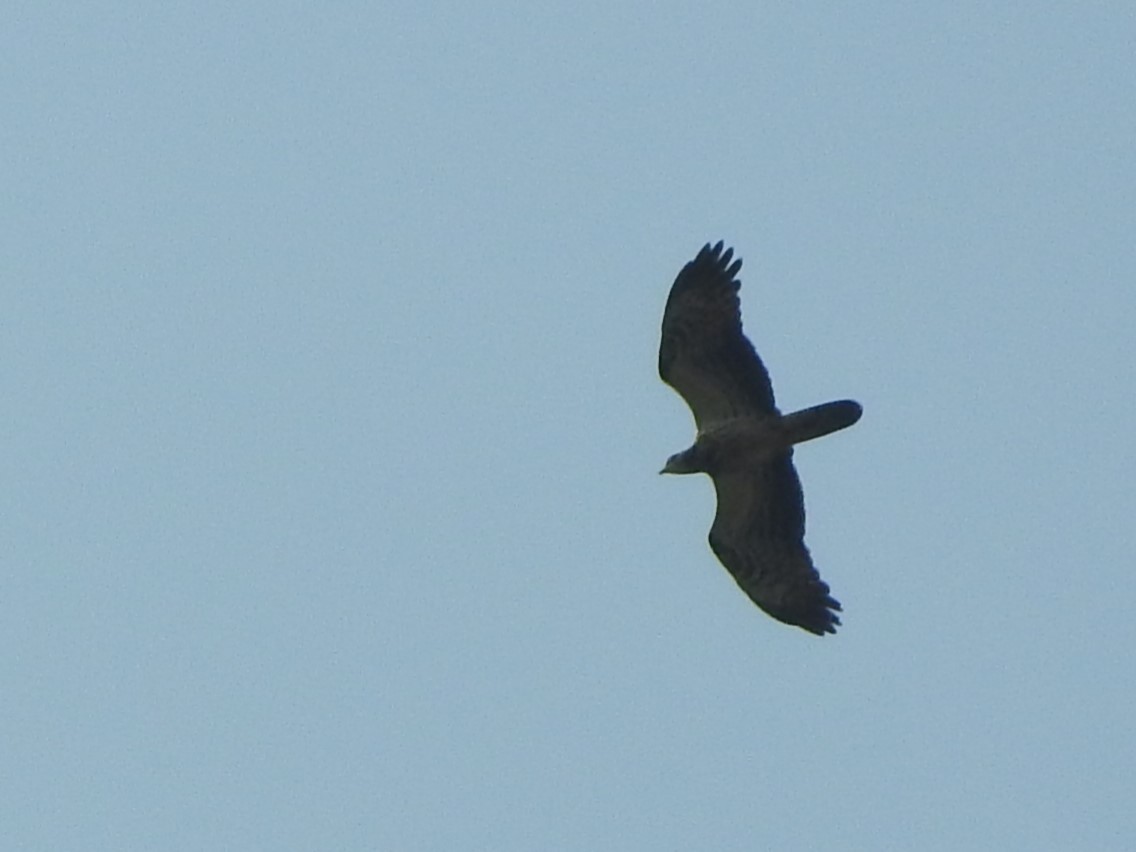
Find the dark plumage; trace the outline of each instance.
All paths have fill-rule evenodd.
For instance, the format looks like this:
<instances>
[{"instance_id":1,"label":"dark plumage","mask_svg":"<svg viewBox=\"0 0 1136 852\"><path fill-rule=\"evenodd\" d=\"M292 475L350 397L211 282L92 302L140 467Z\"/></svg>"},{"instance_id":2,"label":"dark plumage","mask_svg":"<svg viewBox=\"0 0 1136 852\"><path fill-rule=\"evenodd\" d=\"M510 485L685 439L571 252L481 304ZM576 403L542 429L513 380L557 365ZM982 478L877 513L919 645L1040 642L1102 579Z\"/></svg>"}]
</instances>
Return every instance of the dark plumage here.
<instances>
[{"instance_id":1,"label":"dark plumage","mask_svg":"<svg viewBox=\"0 0 1136 852\"><path fill-rule=\"evenodd\" d=\"M722 242L706 246L680 272L671 289L664 312L659 360L659 375L684 398L692 410L698 431L694 446L669 458L663 473L707 473L712 477L717 495L717 511L708 537L712 550L755 604L774 618L819 635L835 632L841 607L817 573L804 542L805 516L801 485L792 462L793 445L851 426L861 417L861 406L850 400L830 402L784 416L777 410L769 374L741 328L737 275L742 264Z\"/></svg>"}]
</instances>

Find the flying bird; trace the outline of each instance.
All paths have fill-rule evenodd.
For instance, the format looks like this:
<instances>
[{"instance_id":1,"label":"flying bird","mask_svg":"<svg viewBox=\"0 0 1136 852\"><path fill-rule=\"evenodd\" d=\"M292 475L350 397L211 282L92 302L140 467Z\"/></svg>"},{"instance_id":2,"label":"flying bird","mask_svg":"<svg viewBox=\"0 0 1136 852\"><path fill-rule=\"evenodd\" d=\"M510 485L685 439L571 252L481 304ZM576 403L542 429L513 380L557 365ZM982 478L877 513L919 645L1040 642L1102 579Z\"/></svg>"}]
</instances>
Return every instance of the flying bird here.
<instances>
[{"instance_id":1,"label":"flying bird","mask_svg":"<svg viewBox=\"0 0 1136 852\"><path fill-rule=\"evenodd\" d=\"M659 359L659 376L682 396L693 412L697 431L693 446L668 458L661 474L707 473L713 480L718 506L709 534L710 548L754 603L773 618L817 634L835 633L841 607L817 572L804 542L805 516L802 488L792 460L793 445L849 427L859 420L863 408L852 399L829 402L783 416L776 407L769 374L741 327L738 273L743 262L721 243L705 245L693 260L685 265L673 283L664 311Z\"/></svg>"}]
</instances>

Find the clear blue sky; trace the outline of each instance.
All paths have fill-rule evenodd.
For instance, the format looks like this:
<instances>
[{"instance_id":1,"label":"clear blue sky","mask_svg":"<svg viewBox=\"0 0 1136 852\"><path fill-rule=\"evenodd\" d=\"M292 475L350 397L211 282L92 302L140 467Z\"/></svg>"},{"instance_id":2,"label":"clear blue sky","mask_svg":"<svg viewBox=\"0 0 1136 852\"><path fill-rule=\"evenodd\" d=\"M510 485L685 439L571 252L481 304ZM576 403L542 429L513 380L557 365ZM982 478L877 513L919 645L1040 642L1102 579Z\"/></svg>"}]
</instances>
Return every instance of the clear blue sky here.
<instances>
[{"instance_id":1,"label":"clear blue sky","mask_svg":"<svg viewBox=\"0 0 1136 852\"><path fill-rule=\"evenodd\" d=\"M1130 4L222 3L14 3L0 26L3 192L0 208L0 554L0 847L13 850L1128 849L1136 832L1136 640L1130 587L1136 502L1136 14ZM849 395L866 406L858 426L799 450L813 556L846 610L842 632L822 640L770 620L747 602L705 544L715 502L708 479L657 477L663 459L692 440L688 409L655 375L659 319L672 277L705 241L723 238L744 257L742 313L786 410Z\"/></svg>"}]
</instances>

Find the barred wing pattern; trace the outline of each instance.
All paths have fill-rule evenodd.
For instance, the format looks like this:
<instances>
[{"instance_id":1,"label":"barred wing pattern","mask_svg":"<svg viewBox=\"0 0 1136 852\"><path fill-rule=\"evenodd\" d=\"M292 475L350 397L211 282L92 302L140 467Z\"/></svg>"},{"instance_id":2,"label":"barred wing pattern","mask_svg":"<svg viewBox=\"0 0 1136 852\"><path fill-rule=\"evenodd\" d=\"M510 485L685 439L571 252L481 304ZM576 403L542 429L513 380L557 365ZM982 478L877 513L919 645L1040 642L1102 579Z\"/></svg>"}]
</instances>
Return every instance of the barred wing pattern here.
<instances>
[{"instance_id":1,"label":"barred wing pattern","mask_svg":"<svg viewBox=\"0 0 1136 852\"><path fill-rule=\"evenodd\" d=\"M754 603L772 617L816 634L834 633L841 620L834 613L842 607L830 594L829 586L820 579L804 541L805 519L803 494L790 452L758 467L716 472L713 477L718 507L708 541L715 554Z\"/></svg>"},{"instance_id":2,"label":"barred wing pattern","mask_svg":"<svg viewBox=\"0 0 1136 852\"><path fill-rule=\"evenodd\" d=\"M739 416L777 415L769 374L742 330L738 294L740 284L736 278L743 262L733 259L733 249L723 250L723 242L712 247L708 244L681 270L672 287L664 313L659 360L659 376L683 397L692 410L698 429Z\"/></svg>"}]
</instances>

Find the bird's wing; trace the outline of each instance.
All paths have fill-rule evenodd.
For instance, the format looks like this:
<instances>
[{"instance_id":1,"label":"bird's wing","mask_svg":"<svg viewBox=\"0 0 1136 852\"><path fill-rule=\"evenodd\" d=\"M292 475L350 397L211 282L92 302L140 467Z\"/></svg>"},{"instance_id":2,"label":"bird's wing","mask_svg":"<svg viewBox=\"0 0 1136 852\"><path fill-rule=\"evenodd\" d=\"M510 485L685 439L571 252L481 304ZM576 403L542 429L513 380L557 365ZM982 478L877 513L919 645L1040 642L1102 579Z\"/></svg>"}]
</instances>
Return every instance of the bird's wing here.
<instances>
[{"instance_id":1,"label":"bird's wing","mask_svg":"<svg viewBox=\"0 0 1136 852\"><path fill-rule=\"evenodd\" d=\"M664 311L659 359L659 376L682 396L691 408L699 429L740 416L754 417L777 414L770 377L752 345L742 332L738 291L740 284L736 277L741 265L741 259L732 261L733 249L723 250L723 242L712 247L708 244L681 270L672 286Z\"/></svg>"},{"instance_id":2,"label":"bird's wing","mask_svg":"<svg viewBox=\"0 0 1136 852\"><path fill-rule=\"evenodd\" d=\"M799 479L792 463L791 451L760 465L731 470L727 467L712 474L717 496L717 511L709 536L710 547L748 596L766 613L779 620L819 635L833 633L840 622L835 613L842 607L830 594L829 586L821 580L804 543L804 501Z\"/></svg>"}]
</instances>

